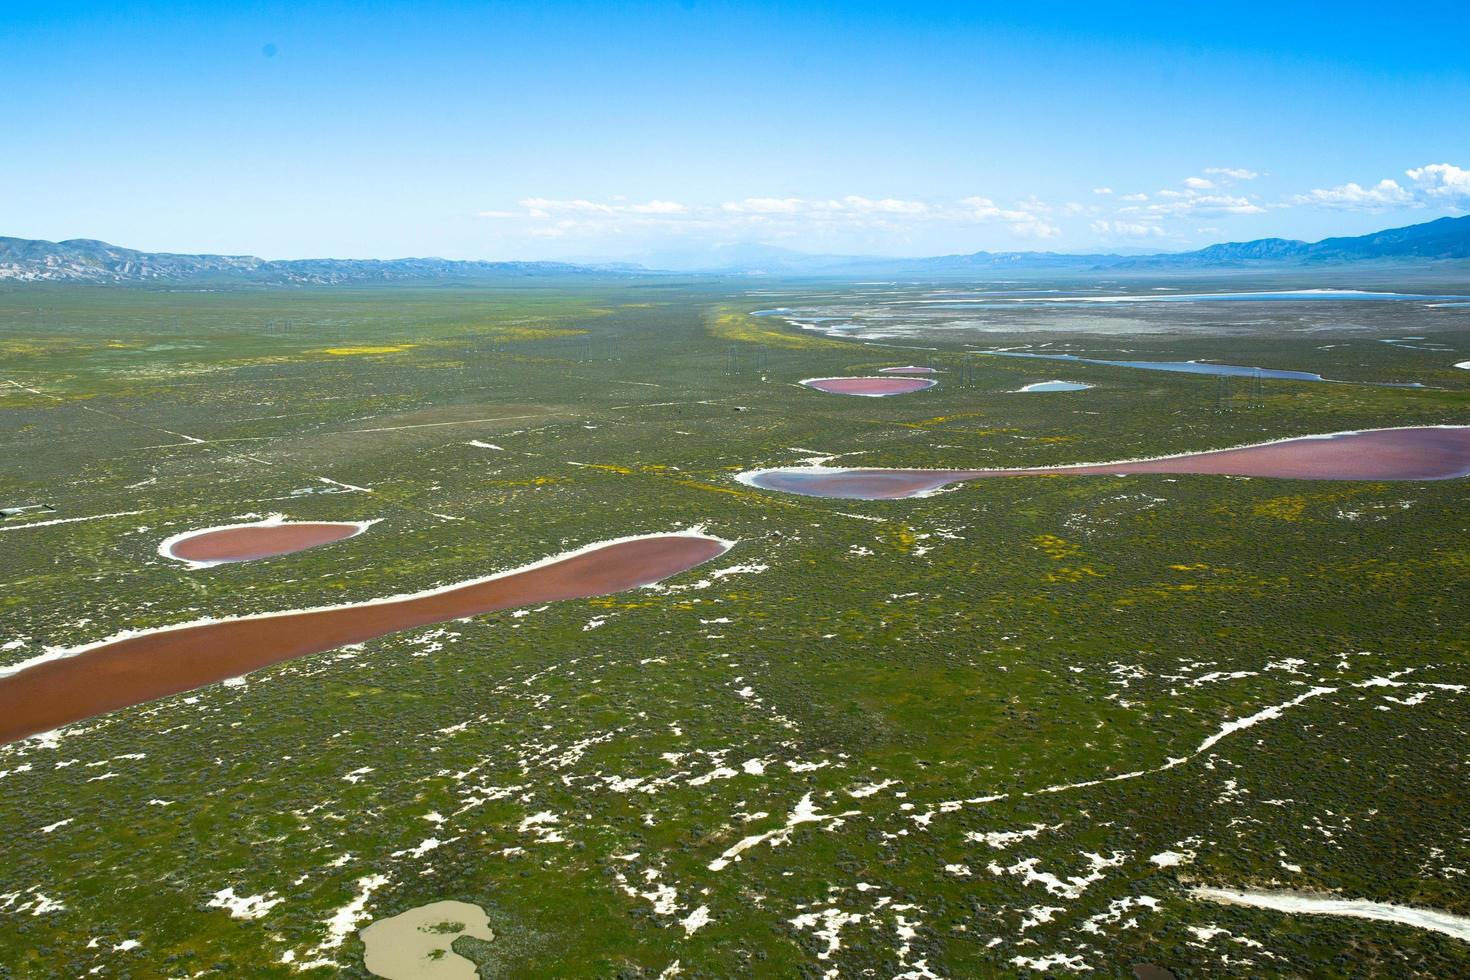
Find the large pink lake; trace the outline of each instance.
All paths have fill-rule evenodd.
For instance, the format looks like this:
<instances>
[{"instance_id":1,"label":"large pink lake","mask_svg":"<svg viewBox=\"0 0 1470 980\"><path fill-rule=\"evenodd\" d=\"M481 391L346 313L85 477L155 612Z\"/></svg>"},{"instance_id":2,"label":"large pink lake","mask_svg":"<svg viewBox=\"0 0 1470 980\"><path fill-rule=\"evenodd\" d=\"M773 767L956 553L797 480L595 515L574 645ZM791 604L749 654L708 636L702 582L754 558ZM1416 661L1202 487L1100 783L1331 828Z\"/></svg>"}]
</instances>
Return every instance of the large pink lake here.
<instances>
[{"instance_id":1,"label":"large pink lake","mask_svg":"<svg viewBox=\"0 0 1470 980\"><path fill-rule=\"evenodd\" d=\"M740 481L760 488L812 496L852 499L890 499L920 496L953 483L982 478L1053 475L1203 474L1312 480L1419 481L1452 479L1470 476L1470 426L1430 426L1383 429L1296 438L1251 446L1141 460L1008 469L943 470L907 469L845 469L821 467L791 467L749 471L739 476Z\"/></svg>"}]
</instances>

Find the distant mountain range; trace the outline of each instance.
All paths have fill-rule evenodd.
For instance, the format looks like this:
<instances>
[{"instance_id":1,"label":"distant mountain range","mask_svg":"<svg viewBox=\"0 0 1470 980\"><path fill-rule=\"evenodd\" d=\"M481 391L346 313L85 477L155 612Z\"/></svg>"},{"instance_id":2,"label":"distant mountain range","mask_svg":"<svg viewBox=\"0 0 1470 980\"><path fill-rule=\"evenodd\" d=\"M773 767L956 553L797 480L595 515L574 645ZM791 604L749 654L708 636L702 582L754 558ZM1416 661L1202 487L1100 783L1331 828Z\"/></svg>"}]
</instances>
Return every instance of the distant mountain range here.
<instances>
[{"instance_id":1,"label":"distant mountain range","mask_svg":"<svg viewBox=\"0 0 1470 980\"><path fill-rule=\"evenodd\" d=\"M57 242L0 237L0 280L42 282L135 283L205 282L316 285L423 282L462 279L497 279L532 276L603 275L642 272L638 267L617 264L579 265L556 262L494 262L415 258L378 260L305 259L299 260L267 260L252 256L142 252L90 239L75 239Z\"/></svg>"},{"instance_id":2,"label":"distant mountain range","mask_svg":"<svg viewBox=\"0 0 1470 980\"><path fill-rule=\"evenodd\" d=\"M1353 237L1328 238L1314 243L1277 238L1218 244L1190 252L1135 255L1034 252L987 252L919 258L812 255L764 245L714 246L687 252L660 252L644 257L647 264L459 261L434 258L375 260L310 259L267 260L252 256L206 255L142 252L84 238L54 242L0 237L0 280L27 282L128 283L248 283L302 285L402 283L530 277L646 275L672 271L741 275L850 276L943 275L1014 270L1176 270L1314 266L1371 261L1418 261L1470 260L1470 216L1461 216Z\"/></svg>"},{"instance_id":3,"label":"distant mountain range","mask_svg":"<svg viewBox=\"0 0 1470 980\"><path fill-rule=\"evenodd\" d=\"M909 259L871 259L857 258L788 271L823 275L914 275L1013 270L1140 270L1243 269L1267 267L1317 266L1368 261L1413 261L1470 260L1470 216L1440 218L1435 221L1353 237L1328 238L1314 243L1277 238L1214 245L1188 252L1136 255L1033 252L988 252Z\"/></svg>"}]
</instances>

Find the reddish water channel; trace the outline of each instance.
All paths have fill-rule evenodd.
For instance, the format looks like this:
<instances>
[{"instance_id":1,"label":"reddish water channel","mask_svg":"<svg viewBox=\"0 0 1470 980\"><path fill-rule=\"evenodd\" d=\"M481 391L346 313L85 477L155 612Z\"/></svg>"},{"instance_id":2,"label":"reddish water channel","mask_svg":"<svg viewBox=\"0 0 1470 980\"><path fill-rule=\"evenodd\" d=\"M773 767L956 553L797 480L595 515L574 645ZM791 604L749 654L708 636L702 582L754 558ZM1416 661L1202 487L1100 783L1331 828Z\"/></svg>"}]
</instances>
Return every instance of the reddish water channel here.
<instances>
[{"instance_id":1,"label":"reddish water channel","mask_svg":"<svg viewBox=\"0 0 1470 980\"><path fill-rule=\"evenodd\" d=\"M134 705L240 675L277 662L368 640L393 632L527 604L604 595L652 584L716 557L729 549L728 541L688 531L607 542L523 568L422 593L332 607L256 615L234 619L166 627L81 648L0 677L0 744L119 708Z\"/></svg>"},{"instance_id":2,"label":"reddish water channel","mask_svg":"<svg viewBox=\"0 0 1470 980\"><path fill-rule=\"evenodd\" d=\"M920 496L953 483L982 478L1051 475L1206 474L1315 480L1422 481L1470 477L1470 426L1433 426L1384 429L1297 438L1252 446L1142 460L1032 468L957 470L894 469L844 469L821 467L779 468L749 471L739 476L740 481L760 488L813 496L850 499L890 499Z\"/></svg>"}]
</instances>

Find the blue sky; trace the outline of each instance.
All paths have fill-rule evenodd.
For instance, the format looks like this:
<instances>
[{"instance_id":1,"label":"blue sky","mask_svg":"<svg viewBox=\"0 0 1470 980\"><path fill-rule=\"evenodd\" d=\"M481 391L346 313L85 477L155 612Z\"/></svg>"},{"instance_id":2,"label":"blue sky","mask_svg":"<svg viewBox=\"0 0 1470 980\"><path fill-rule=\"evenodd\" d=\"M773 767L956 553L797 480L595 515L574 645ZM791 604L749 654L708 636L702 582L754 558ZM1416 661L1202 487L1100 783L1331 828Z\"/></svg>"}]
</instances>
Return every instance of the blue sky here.
<instances>
[{"instance_id":1,"label":"blue sky","mask_svg":"<svg viewBox=\"0 0 1470 980\"><path fill-rule=\"evenodd\" d=\"M1222 240L1350 234L1470 211L1470 4L1401 11L1358 3L1234 4L655 3L29 4L0 0L0 57L7 92L0 151L0 234L53 239L90 236L149 250L247 252L268 257L441 255L456 258L629 257L755 241L810 251L907 255L1018 249L1182 248Z\"/></svg>"}]
</instances>

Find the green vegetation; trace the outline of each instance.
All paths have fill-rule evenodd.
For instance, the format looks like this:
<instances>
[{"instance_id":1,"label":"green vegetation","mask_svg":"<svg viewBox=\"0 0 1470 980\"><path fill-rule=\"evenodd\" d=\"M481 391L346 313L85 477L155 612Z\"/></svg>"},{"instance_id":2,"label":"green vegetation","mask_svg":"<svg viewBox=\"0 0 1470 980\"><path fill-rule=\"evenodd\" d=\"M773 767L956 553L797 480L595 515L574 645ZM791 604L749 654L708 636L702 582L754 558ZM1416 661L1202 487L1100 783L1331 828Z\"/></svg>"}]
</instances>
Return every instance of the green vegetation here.
<instances>
[{"instance_id":1,"label":"green vegetation","mask_svg":"<svg viewBox=\"0 0 1470 980\"><path fill-rule=\"evenodd\" d=\"M725 557L652 589L446 623L307 658L0 749L0 977L153 976L365 976L357 927L434 901L457 899L485 909L495 940L455 940L484 976L661 976L676 960L686 976L989 976L1084 964L1105 977L1155 962L1181 975L1465 975L1470 945L1410 927L1197 903L1189 884L1319 890L1470 915L1464 738L1470 723L1470 508L1464 484L1319 483L1191 477L1052 477L975 482L924 500L855 502L766 493L733 482L737 471L839 453L834 465L971 467L1041 465L1190 451L1348 428L1470 422L1469 311L1287 304L1198 313L1210 330L1159 330L1196 313L1176 304L1145 324L1093 318L1046 340L1321 372L1350 380L1422 380L1426 390L1271 381L1222 412L1215 378L982 357L960 383L964 345L1033 342L990 313L985 335L928 333L901 350L829 339L745 311L843 299L842 288L667 280L499 288L183 291L32 286L0 290L0 507L46 501L58 508L0 521L0 663L180 620L362 600L480 576L605 538L699 525L737 543ZM168 534L278 512L299 520L384 520L357 538L276 559L189 572L154 552ZM803 377L869 373L919 359L947 370L936 389L882 400L825 395L793 384ZM1016 396L1022 383L1056 377L1095 383L1088 392ZM1378 342L1409 334L1460 349L1456 355ZM237 916L217 894L265 899Z\"/></svg>"}]
</instances>

